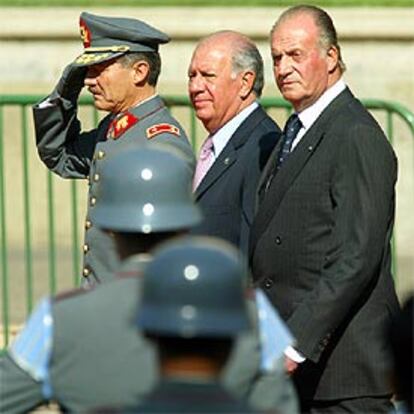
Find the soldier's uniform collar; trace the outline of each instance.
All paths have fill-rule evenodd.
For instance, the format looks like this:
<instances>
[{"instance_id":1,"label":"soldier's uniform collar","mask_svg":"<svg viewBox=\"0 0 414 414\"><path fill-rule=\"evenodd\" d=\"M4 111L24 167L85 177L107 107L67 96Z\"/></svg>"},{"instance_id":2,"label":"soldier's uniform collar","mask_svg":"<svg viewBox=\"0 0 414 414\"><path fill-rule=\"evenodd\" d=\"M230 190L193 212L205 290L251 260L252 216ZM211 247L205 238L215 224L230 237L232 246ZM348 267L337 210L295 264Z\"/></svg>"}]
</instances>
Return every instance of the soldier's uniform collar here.
<instances>
[{"instance_id":1,"label":"soldier's uniform collar","mask_svg":"<svg viewBox=\"0 0 414 414\"><path fill-rule=\"evenodd\" d=\"M165 104L159 95L157 94L152 96L139 103L128 111L141 118L145 117L152 113L157 111L165 106Z\"/></svg>"},{"instance_id":2,"label":"soldier's uniform collar","mask_svg":"<svg viewBox=\"0 0 414 414\"><path fill-rule=\"evenodd\" d=\"M163 108L165 105L159 95L153 95L126 111L114 115L108 127L106 135L107 138L116 140L122 136L126 131L139 122L149 116Z\"/></svg>"}]
</instances>

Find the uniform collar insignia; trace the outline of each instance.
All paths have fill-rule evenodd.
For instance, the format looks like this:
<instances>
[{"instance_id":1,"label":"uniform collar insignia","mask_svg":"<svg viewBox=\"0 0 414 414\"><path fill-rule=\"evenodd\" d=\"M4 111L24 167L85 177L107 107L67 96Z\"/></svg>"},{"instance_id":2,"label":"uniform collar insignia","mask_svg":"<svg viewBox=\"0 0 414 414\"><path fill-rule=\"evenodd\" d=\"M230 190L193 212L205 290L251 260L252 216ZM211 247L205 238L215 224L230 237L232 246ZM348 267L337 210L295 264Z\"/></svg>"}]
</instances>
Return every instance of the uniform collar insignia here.
<instances>
[{"instance_id":1,"label":"uniform collar insignia","mask_svg":"<svg viewBox=\"0 0 414 414\"><path fill-rule=\"evenodd\" d=\"M118 139L121 135L138 122L139 119L130 112L124 112L115 117L110 124L108 128L107 137L113 139Z\"/></svg>"}]
</instances>

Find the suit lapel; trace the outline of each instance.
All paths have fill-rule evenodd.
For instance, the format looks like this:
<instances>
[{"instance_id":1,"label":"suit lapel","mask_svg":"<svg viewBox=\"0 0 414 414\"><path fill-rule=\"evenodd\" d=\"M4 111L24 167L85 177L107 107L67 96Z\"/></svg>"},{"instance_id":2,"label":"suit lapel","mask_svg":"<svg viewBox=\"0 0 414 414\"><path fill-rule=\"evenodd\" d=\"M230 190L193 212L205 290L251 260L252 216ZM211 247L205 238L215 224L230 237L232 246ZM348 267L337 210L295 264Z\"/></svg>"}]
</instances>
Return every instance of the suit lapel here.
<instances>
[{"instance_id":1,"label":"suit lapel","mask_svg":"<svg viewBox=\"0 0 414 414\"><path fill-rule=\"evenodd\" d=\"M258 232L261 234L269 223L274 213L278 208L286 192L291 186L301 171L323 137L321 131L308 132L302 139L296 148L284 163L281 169L276 173L264 198L258 214L257 221L259 227Z\"/></svg>"},{"instance_id":2,"label":"suit lapel","mask_svg":"<svg viewBox=\"0 0 414 414\"><path fill-rule=\"evenodd\" d=\"M345 89L324 111L301 140L296 148L289 156L280 169L275 175L270 186L259 207L258 212L253 225L251 237L251 255L259 237L264 233L285 195L287 191L292 185L304 167L323 139L327 127L334 117L339 107L349 102L353 97L349 89ZM269 165L271 161L276 162L277 151L280 147L280 143L276 147L264 171L268 171L267 176L272 169ZM265 179L262 179L262 184L261 191L264 191Z\"/></svg>"},{"instance_id":3,"label":"suit lapel","mask_svg":"<svg viewBox=\"0 0 414 414\"><path fill-rule=\"evenodd\" d=\"M211 187L230 166L237 160L237 153L234 148L230 140L219 156L209 170L195 191L195 195L196 201Z\"/></svg>"},{"instance_id":4,"label":"suit lapel","mask_svg":"<svg viewBox=\"0 0 414 414\"><path fill-rule=\"evenodd\" d=\"M239 149L245 144L257 125L267 116L265 112L260 106L252 112L242 123L237 129L228 142L197 188L195 192L195 197L197 201L237 160L237 154Z\"/></svg>"}]
</instances>

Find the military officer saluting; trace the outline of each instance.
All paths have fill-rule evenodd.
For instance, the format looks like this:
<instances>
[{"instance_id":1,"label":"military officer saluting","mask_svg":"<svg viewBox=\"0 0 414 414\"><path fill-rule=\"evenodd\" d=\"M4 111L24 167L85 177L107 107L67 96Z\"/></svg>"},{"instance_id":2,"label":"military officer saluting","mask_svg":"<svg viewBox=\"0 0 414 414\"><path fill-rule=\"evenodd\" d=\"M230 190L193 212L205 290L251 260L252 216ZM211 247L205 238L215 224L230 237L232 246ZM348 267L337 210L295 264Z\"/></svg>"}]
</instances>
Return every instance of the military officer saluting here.
<instances>
[{"instance_id":1,"label":"military officer saluting","mask_svg":"<svg viewBox=\"0 0 414 414\"><path fill-rule=\"evenodd\" d=\"M96 205L96 184L100 180L102 166L112 154L127 146L141 145L148 142L164 142L177 148L182 152L192 172L194 165L193 151L184 131L178 122L173 118L156 91L156 86L161 67L159 45L170 41L167 35L137 19L99 16L83 12L80 17L80 31L85 51L66 67L55 89L48 97L33 107L37 149L41 159L50 170L65 178L89 178L88 216L85 225L86 230L84 252L83 284L87 286L110 279L118 265L118 261L111 238L96 227L90 217L90 210ZM99 124L97 128L87 132L81 132L81 126L77 116L77 101L81 90L85 85L93 96L95 108L110 112Z\"/></svg>"}]
</instances>

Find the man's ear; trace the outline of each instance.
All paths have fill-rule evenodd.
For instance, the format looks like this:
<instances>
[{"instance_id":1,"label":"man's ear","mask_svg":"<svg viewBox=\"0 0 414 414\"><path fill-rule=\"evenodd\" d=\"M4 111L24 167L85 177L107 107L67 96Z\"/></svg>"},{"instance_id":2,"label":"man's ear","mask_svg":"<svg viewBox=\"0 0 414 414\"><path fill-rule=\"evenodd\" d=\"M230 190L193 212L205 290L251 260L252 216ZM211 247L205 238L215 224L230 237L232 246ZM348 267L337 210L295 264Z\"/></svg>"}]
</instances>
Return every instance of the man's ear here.
<instances>
[{"instance_id":1,"label":"man's ear","mask_svg":"<svg viewBox=\"0 0 414 414\"><path fill-rule=\"evenodd\" d=\"M150 69L149 66L148 62L142 60L134 63L132 67L133 71L133 80L135 85L146 83L148 78Z\"/></svg>"},{"instance_id":2,"label":"man's ear","mask_svg":"<svg viewBox=\"0 0 414 414\"><path fill-rule=\"evenodd\" d=\"M339 54L337 49L335 46L331 46L327 52L328 72L332 73L336 70L339 65Z\"/></svg>"},{"instance_id":3,"label":"man's ear","mask_svg":"<svg viewBox=\"0 0 414 414\"><path fill-rule=\"evenodd\" d=\"M256 77L256 75L253 71L249 70L247 70L242 73L241 78L241 86L239 96L240 94L241 99L245 99L251 94Z\"/></svg>"}]
</instances>

